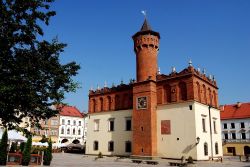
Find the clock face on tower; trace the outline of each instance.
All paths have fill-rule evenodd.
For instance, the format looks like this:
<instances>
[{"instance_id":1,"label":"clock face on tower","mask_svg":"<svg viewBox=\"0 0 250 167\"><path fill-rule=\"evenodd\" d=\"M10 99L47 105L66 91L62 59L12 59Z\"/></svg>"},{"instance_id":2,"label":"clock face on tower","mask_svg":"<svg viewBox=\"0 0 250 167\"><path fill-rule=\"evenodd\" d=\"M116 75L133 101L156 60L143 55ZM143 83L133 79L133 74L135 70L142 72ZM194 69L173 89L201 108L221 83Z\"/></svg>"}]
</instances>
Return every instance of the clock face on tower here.
<instances>
[{"instance_id":1,"label":"clock face on tower","mask_svg":"<svg viewBox=\"0 0 250 167\"><path fill-rule=\"evenodd\" d=\"M147 109L147 97L145 96L143 97L138 97L137 100L137 109Z\"/></svg>"}]
</instances>

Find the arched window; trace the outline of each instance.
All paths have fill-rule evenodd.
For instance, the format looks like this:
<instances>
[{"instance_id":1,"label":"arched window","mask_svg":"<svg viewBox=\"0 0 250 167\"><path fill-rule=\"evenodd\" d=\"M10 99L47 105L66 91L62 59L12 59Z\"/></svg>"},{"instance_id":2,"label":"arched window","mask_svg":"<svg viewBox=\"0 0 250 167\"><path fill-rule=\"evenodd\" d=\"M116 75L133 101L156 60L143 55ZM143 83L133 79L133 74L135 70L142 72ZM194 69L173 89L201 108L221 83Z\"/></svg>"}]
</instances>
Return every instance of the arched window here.
<instances>
[{"instance_id":1,"label":"arched window","mask_svg":"<svg viewBox=\"0 0 250 167\"><path fill-rule=\"evenodd\" d=\"M197 87L198 101L201 102L201 95L200 90L200 86L199 82L196 82Z\"/></svg>"},{"instance_id":2,"label":"arched window","mask_svg":"<svg viewBox=\"0 0 250 167\"><path fill-rule=\"evenodd\" d=\"M93 150L97 151L98 149L98 141L94 141L93 148Z\"/></svg>"},{"instance_id":3,"label":"arched window","mask_svg":"<svg viewBox=\"0 0 250 167\"><path fill-rule=\"evenodd\" d=\"M203 95L204 103L207 104L206 90L206 88L204 84L203 85Z\"/></svg>"},{"instance_id":4,"label":"arched window","mask_svg":"<svg viewBox=\"0 0 250 167\"><path fill-rule=\"evenodd\" d=\"M67 134L70 134L70 129L68 128L67 130Z\"/></svg>"},{"instance_id":5,"label":"arched window","mask_svg":"<svg viewBox=\"0 0 250 167\"><path fill-rule=\"evenodd\" d=\"M215 144L215 154L219 154L218 145L217 141Z\"/></svg>"},{"instance_id":6,"label":"arched window","mask_svg":"<svg viewBox=\"0 0 250 167\"><path fill-rule=\"evenodd\" d=\"M64 127L62 127L61 130L61 134L64 134Z\"/></svg>"},{"instance_id":7,"label":"arched window","mask_svg":"<svg viewBox=\"0 0 250 167\"><path fill-rule=\"evenodd\" d=\"M108 102L107 106L107 110L110 111L111 109L111 97L109 96L107 96L107 104Z\"/></svg>"},{"instance_id":8,"label":"arched window","mask_svg":"<svg viewBox=\"0 0 250 167\"><path fill-rule=\"evenodd\" d=\"M123 104L122 108L125 109L129 108L129 104L127 103L129 103L128 94L126 94L128 93L124 94L123 99Z\"/></svg>"},{"instance_id":9,"label":"arched window","mask_svg":"<svg viewBox=\"0 0 250 167\"><path fill-rule=\"evenodd\" d=\"M94 98L92 101L92 111L95 112L96 112L96 100Z\"/></svg>"},{"instance_id":10,"label":"arched window","mask_svg":"<svg viewBox=\"0 0 250 167\"><path fill-rule=\"evenodd\" d=\"M209 105L213 105L212 99L212 95L211 90L212 89L208 88L209 98Z\"/></svg>"},{"instance_id":11,"label":"arched window","mask_svg":"<svg viewBox=\"0 0 250 167\"><path fill-rule=\"evenodd\" d=\"M78 135L81 135L81 129L78 129Z\"/></svg>"},{"instance_id":12,"label":"arched window","mask_svg":"<svg viewBox=\"0 0 250 167\"><path fill-rule=\"evenodd\" d=\"M217 102L216 93L217 92L213 91L214 104L215 107L217 107Z\"/></svg>"},{"instance_id":13,"label":"arched window","mask_svg":"<svg viewBox=\"0 0 250 167\"><path fill-rule=\"evenodd\" d=\"M205 141L204 146L204 155L207 156L208 154L208 145Z\"/></svg>"},{"instance_id":14,"label":"arched window","mask_svg":"<svg viewBox=\"0 0 250 167\"><path fill-rule=\"evenodd\" d=\"M73 130L73 135L75 135L75 127Z\"/></svg>"},{"instance_id":15,"label":"arched window","mask_svg":"<svg viewBox=\"0 0 250 167\"><path fill-rule=\"evenodd\" d=\"M115 110L119 110L120 108L120 99L119 95L116 95L115 98Z\"/></svg>"},{"instance_id":16,"label":"arched window","mask_svg":"<svg viewBox=\"0 0 250 167\"><path fill-rule=\"evenodd\" d=\"M168 102L166 103L171 103L171 89L170 85L165 85L164 88L164 93L165 97L164 95L165 100L164 101Z\"/></svg>"},{"instance_id":17,"label":"arched window","mask_svg":"<svg viewBox=\"0 0 250 167\"><path fill-rule=\"evenodd\" d=\"M101 96L100 101L100 111L103 111L103 98Z\"/></svg>"},{"instance_id":18,"label":"arched window","mask_svg":"<svg viewBox=\"0 0 250 167\"><path fill-rule=\"evenodd\" d=\"M179 85L179 94L180 100L187 100L187 87L185 82L180 82Z\"/></svg>"}]
</instances>

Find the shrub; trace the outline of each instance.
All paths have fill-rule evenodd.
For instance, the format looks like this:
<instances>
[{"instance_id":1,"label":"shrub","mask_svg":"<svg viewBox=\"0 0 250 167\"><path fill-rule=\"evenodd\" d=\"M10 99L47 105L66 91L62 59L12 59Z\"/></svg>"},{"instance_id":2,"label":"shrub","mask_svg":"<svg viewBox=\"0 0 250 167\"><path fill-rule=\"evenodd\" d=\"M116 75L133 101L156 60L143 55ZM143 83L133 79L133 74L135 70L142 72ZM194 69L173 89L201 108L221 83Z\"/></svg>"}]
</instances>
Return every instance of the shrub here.
<instances>
[{"instance_id":1,"label":"shrub","mask_svg":"<svg viewBox=\"0 0 250 167\"><path fill-rule=\"evenodd\" d=\"M101 152L99 152L98 157L99 158L103 158L103 156Z\"/></svg>"},{"instance_id":2,"label":"shrub","mask_svg":"<svg viewBox=\"0 0 250 167\"><path fill-rule=\"evenodd\" d=\"M26 145L25 143L25 147L23 153L22 165L24 166L28 166L30 161L31 146L32 144L32 138L33 137L29 136Z\"/></svg>"},{"instance_id":3,"label":"shrub","mask_svg":"<svg viewBox=\"0 0 250 167\"><path fill-rule=\"evenodd\" d=\"M20 145L19 149L22 153L24 151L24 147L26 143L24 142L23 141Z\"/></svg>"},{"instance_id":4,"label":"shrub","mask_svg":"<svg viewBox=\"0 0 250 167\"><path fill-rule=\"evenodd\" d=\"M7 155L7 151L8 135L7 130L6 128L2 136L2 138L0 144L0 165L6 165Z\"/></svg>"},{"instance_id":5,"label":"shrub","mask_svg":"<svg viewBox=\"0 0 250 167\"><path fill-rule=\"evenodd\" d=\"M188 163L193 163L193 159L192 156L189 156L187 160Z\"/></svg>"},{"instance_id":6,"label":"shrub","mask_svg":"<svg viewBox=\"0 0 250 167\"><path fill-rule=\"evenodd\" d=\"M44 150L43 165L48 166L49 166L52 160L52 143L51 139L49 139L48 146L48 148Z\"/></svg>"},{"instance_id":7,"label":"shrub","mask_svg":"<svg viewBox=\"0 0 250 167\"><path fill-rule=\"evenodd\" d=\"M13 143L12 142L11 147L9 152L11 153L15 153L17 150L17 143Z\"/></svg>"}]
</instances>

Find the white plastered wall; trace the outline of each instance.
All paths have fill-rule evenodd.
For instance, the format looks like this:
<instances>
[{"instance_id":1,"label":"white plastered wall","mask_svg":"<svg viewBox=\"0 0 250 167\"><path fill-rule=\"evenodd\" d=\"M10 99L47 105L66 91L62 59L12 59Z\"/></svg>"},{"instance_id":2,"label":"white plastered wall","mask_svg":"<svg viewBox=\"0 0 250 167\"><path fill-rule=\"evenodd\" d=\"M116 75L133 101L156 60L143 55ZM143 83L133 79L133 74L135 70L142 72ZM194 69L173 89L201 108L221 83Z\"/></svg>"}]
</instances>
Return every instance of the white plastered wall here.
<instances>
[{"instance_id":1,"label":"white plastered wall","mask_svg":"<svg viewBox=\"0 0 250 167\"><path fill-rule=\"evenodd\" d=\"M157 113L157 122L158 152L158 156L162 157L179 159L183 156L187 158L187 157L191 156L194 160L208 160L211 156L215 157L222 156L222 151L220 119L220 114L219 110L212 108L210 109L211 117L212 134L213 148L213 156L211 153L211 139L210 134L209 113L208 106L197 102L191 101L193 102L187 102L175 104L166 105L158 106ZM171 134L161 134L161 120L171 120ZM208 146L208 154L206 157L204 154L204 143L207 142ZM206 132L203 132L202 122L202 118L205 118L206 122ZM219 143L218 144L218 148L219 154L215 154L215 142ZM217 133L214 133L213 121L216 120L216 129ZM197 145L197 137L201 138ZM191 105L192 106L192 110L188 107Z\"/></svg>"},{"instance_id":2,"label":"white plastered wall","mask_svg":"<svg viewBox=\"0 0 250 167\"><path fill-rule=\"evenodd\" d=\"M131 153L126 153L125 150L125 142L127 141L131 141L132 143L132 131L127 131L125 130L126 126L126 119L132 116L132 110L121 110L117 111L105 112L95 113L89 114L88 123L88 129L86 147L86 154L97 154L100 152L104 155L128 155ZM108 123L110 118L114 119L114 131L108 131ZM108 148L108 142L110 141L114 141L114 151L109 153ZM99 131L95 131L94 128L95 127L94 120L99 120ZM94 150L93 145L94 145L94 141L98 141L99 146L98 150Z\"/></svg>"}]
</instances>

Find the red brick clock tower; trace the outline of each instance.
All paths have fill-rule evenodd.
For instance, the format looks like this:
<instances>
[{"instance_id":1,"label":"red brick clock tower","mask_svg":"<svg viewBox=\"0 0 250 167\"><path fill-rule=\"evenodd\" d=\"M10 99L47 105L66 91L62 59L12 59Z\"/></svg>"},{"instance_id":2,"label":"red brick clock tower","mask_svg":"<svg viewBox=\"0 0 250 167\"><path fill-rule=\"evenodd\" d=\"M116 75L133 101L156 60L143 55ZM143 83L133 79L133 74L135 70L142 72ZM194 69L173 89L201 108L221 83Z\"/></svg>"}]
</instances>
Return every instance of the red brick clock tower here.
<instances>
[{"instance_id":1,"label":"red brick clock tower","mask_svg":"<svg viewBox=\"0 0 250 167\"><path fill-rule=\"evenodd\" d=\"M157 130L156 123L157 119L156 114L157 105L156 78L158 68L157 63L157 56L159 48L159 44L160 34L152 30L147 21L147 19L145 19L140 31L133 35L134 45L134 49L136 56L136 68L137 82L133 86L133 112L132 116L133 122L133 141L132 143L133 147L132 154L135 156L153 156L157 155Z\"/></svg>"}]
</instances>

